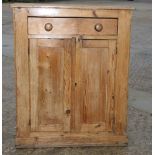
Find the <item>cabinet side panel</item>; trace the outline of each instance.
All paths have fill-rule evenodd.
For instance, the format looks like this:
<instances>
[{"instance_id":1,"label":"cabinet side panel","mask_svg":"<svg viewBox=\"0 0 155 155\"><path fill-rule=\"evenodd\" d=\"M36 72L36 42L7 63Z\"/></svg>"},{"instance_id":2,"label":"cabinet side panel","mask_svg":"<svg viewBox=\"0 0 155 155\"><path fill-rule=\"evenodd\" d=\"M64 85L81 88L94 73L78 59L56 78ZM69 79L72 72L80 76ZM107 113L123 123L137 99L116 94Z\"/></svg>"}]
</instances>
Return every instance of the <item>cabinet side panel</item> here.
<instances>
[{"instance_id":1,"label":"cabinet side panel","mask_svg":"<svg viewBox=\"0 0 155 155\"><path fill-rule=\"evenodd\" d=\"M25 9L21 8L20 9L16 8L14 10L14 30L15 36L14 40L15 44L15 53L16 73L16 81L17 79L16 86L16 97L17 117L17 137L27 137L29 133L29 76L28 57L28 48L27 29L27 13Z\"/></svg>"},{"instance_id":2,"label":"cabinet side panel","mask_svg":"<svg viewBox=\"0 0 155 155\"><path fill-rule=\"evenodd\" d=\"M128 92L128 69L129 61L130 43L130 25L131 15L131 11L127 10L121 10L119 14L118 27L118 35L117 54L117 62L116 69L115 88L115 132L118 134L126 134L127 122L127 110Z\"/></svg>"}]
</instances>

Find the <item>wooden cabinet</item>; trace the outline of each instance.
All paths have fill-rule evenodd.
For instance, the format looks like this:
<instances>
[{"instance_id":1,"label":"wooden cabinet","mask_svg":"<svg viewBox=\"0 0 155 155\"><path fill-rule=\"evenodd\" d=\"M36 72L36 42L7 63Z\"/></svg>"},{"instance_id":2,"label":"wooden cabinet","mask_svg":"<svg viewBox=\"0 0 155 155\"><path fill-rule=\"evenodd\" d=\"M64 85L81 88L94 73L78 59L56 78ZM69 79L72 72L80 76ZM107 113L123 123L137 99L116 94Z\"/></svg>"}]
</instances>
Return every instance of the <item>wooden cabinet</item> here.
<instances>
[{"instance_id":1,"label":"wooden cabinet","mask_svg":"<svg viewBox=\"0 0 155 155\"><path fill-rule=\"evenodd\" d=\"M127 125L127 95L129 54L130 40L130 29L131 9L126 8L104 7L93 7L89 6L80 8L80 6L56 6L49 4L13 4L15 52L17 100L17 126L16 143L17 147L39 147L62 146L116 145L126 145L128 140L126 131Z\"/></svg>"}]
</instances>

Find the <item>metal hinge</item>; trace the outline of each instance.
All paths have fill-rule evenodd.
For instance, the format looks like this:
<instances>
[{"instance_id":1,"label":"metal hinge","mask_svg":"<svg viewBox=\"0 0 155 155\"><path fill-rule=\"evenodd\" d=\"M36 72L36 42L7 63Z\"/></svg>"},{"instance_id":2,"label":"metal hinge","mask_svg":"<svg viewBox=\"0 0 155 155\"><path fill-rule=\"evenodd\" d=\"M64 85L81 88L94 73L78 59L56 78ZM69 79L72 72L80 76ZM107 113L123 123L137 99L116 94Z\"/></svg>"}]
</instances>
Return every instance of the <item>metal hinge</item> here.
<instances>
[{"instance_id":1,"label":"metal hinge","mask_svg":"<svg viewBox=\"0 0 155 155\"><path fill-rule=\"evenodd\" d=\"M28 57L30 53L30 44L28 42Z\"/></svg>"},{"instance_id":2,"label":"metal hinge","mask_svg":"<svg viewBox=\"0 0 155 155\"><path fill-rule=\"evenodd\" d=\"M31 126L31 120L29 120L29 126Z\"/></svg>"},{"instance_id":3,"label":"metal hinge","mask_svg":"<svg viewBox=\"0 0 155 155\"><path fill-rule=\"evenodd\" d=\"M116 56L118 52L117 48L118 49L116 45L116 52L115 50Z\"/></svg>"}]
</instances>

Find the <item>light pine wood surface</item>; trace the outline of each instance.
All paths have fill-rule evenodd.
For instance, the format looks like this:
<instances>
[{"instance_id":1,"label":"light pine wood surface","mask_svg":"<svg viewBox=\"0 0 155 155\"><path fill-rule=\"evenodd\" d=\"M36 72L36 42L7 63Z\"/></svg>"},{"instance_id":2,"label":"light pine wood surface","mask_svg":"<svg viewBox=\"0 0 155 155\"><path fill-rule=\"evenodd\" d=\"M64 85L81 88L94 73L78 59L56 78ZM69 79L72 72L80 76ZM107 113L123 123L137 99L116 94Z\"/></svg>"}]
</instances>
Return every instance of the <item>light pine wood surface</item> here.
<instances>
[{"instance_id":1,"label":"light pine wood surface","mask_svg":"<svg viewBox=\"0 0 155 155\"><path fill-rule=\"evenodd\" d=\"M75 6L63 6L47 4L22 4L13 4L14 39L15 49L16 77L17 119L16 146L20 148L53 147L72 146L100 146L127 145L128 140L127 135L127 110L128 88L128 73L130 46L130 31L132 8L114 7L110 6L100 7L87 6L83 7Z\"/></svg>"},{"instance_id":2,"label":"light pine wood surface","mask_svg":"<svg viewBox=\"0 0 155 155\"><path fill-rule=\"evenodd\" d=\"M69 34L75 35L73 34L91 35L98 35L96 36L105 35L117 35L117 19L92 19L74 18L29 18L28 21L28 33L31 34L54 34L58 35ZM99 23L103 25L104 25L103 30L104 31L98 32L95 29L95 25ZM52 27L52 31L46 31L44 27L44 25L47 23L52 23L53 29ZM87 28L86 30L86 26L87 24Z\"/></svg>"}]
</instances>

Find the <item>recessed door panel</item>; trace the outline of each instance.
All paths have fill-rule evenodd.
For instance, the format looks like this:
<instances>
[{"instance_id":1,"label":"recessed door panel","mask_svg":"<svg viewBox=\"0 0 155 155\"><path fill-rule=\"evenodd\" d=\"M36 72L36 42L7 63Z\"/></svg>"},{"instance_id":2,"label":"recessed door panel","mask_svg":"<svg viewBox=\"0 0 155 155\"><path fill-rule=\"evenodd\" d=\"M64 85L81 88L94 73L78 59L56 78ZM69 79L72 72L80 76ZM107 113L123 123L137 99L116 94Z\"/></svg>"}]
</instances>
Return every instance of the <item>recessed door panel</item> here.
<instances>
[{"instance_id":1,"label":"recessed door panel","mask_svg":"<svg viewBox=\"0 0 155 155\"><path fill-rule=\"evenodd\" d=\"M116 42L107 40L83 40L77 45L76 60L76 79L75 98L75 102L74 107L75 111L75 130L81 132L97 132L110 131L112 130L112 126L114 99L114 80L115 58L115 50L116 50L115 46Z\"/></svg>"},{"instance_id":2,"label":"recessed door panel","mask_svg":"<svg viewBox=\"0 0 155 155\"><path fill-rule=\"evenodd\" d=\"M73 52L72 48L71 48L74 41L70 39L31 39L30 42L30 88L31 98L30 96L31 102L31 131L70 131L70 114L66 114L66 110L70 110L71 100L71 58L71 51Z\"/></svg>"},{"instance_id":3,"label":"recessed door panel","mask_svg":"<svg viewBox=\"0 0 155 155\"><path fill-rule=\"evenodd\" d=\"M63 126L63 67L64 53L64 49L62 48L53 48L43 47L39 47L38 50L38 73L39 71L38 91L39 111L38 110L39 124L42 126L46 125L45 126L53 124L59 124L59 126Z\"/></svg>"}]
</instances>

